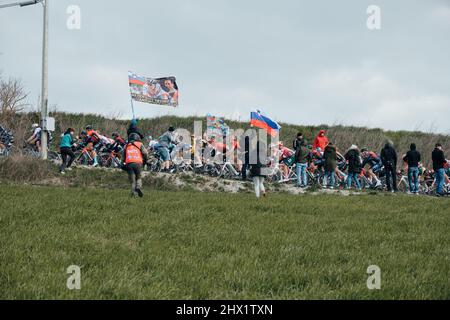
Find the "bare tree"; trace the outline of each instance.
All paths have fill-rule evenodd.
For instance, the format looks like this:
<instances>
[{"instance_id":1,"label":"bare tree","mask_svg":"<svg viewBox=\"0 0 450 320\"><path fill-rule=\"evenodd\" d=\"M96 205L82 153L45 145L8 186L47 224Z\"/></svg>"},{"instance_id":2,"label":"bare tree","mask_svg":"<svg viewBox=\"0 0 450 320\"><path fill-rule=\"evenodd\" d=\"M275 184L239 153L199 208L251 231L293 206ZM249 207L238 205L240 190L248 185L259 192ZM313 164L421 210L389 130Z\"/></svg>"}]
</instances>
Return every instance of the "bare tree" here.
<instances>
[{"instance_id":1,"label":"bare tree","mask_svg":"<svg viewBox=\"0 0 450 320\"><path fill-rule=\"evenodd\" d=\"M29 95L25 91L21 81L19 79L11 78L7 80L2 79L0 74L0 116L2 121L6 121L8 122L12 121L16 113L24 110L27 105L28 105L26 100Z\"/></svg>"}]
</instances>

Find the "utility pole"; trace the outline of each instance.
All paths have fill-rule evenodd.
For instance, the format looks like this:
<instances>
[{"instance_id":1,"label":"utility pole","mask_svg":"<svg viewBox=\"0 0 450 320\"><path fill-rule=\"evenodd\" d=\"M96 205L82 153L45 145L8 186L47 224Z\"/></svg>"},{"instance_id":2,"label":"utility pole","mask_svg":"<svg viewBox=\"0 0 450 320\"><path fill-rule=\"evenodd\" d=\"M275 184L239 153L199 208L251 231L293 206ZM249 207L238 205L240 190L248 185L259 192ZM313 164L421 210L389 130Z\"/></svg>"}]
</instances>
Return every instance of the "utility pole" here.
<instances>
[{"instance_id":1,"label":"utility pole","mask_svg":"<svg viewBox=\"0 0 450 320\"><path fill-rule=\"evenodd\" d=\"M48 103L48 33L49 5L49 0L32 0L30 1L26 1L0 5L0 9L17 6L22 7L33 5L41 3L43 6L44 15L43 13L43 37L42 60L42 76L41 109L41 126L42 130L41 135L41 148L42 150L41 155L42 159L47 160L48 137L47 133Z\"/></svg>"},{"instance_id":2,"label":"utility pole","mask_svg":"<svg viewBox=\"0 0 450 320\"><path fill-rule=\"evenodd\" d=\"M49 0L45 0L43 3L44 8L43 21L43 38L42 61L42 73L41 112L41 126L42 130L41 135L41 155L43 160L47 160L48 140L47 122L48 114L48 32L49 4Z\"/></svg>"}]
</instances>

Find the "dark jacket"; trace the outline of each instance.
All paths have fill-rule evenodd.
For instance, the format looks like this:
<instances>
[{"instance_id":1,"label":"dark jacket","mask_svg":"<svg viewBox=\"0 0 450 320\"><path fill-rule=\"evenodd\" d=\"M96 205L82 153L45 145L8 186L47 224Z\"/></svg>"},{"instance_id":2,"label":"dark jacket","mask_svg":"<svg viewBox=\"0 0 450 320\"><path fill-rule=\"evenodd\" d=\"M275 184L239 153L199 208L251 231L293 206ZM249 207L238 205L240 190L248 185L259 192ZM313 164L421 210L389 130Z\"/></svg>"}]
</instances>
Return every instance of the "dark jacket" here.
<instances>
[{"instance_id":1,"label":"dark jacket","mask_svg":"<svg viewBox=\"0 0 450 320\"><path fill-rule=\"evenodd\" d=\"M309 163L311 158L311 153L309 149L305 146L303 142L302 142L300 146L298 146L296 151L295 154L295 159L296 163L300 163L302 164Z\"/></svg>"},{"instance_id":2,"label":"dark jacket","mask_svg":"<svg viewBox=\"0 0 450 320\"><path fill-rule=\"evenodd\" d=\"M408 167L412 168L413 167L418 167L421 160L421 155L416 149L416 145L414 144L412 144L410 148L410 151L408 151L403 159L404 161L408 163Z\"/></svg>"},{"instance_id":3,"label":"dark jacket","mask_svg":"<svg viewBox=\"0 0 450 320\"><path fill-rule=\"evenodd\" d=\"M293 141L293 148L296 152L303 144L303 141L305 140L297 138Z\"/></svg>"},{"instance_id":4,"label":"dark jacket","mask_svg":"<svg viewBox=\"0 0 450 320\"><path fill-rule=\"evenodd\" d=\"M348 162L348 173L360 173L361 169L361 161L360 152L356 149L350 149L344 156L345 158Z\"/></svg>"},{"instance_id":5,"label":"dark jacket","mask_svg":"<svg viewBox=\"0 0 450 320\"><path fill-rule=\"evenodd\" d=\"M395 169L397 166L397 155L396 151L392 145L388 143L386 143L380 154L381 160L384 166L390 168Z\"/></svg>"},{"instance_id":6,"label":"dark jacket","mask_svg":"<svg viewBox=\"0 0 450 320\"><path fill-rule=\"evenodd\" d=\"M249 141L250 139L248 135L245 135L241 137L240 145L241 147L241 151L243 154L241 160L243 160L244 164L249 164L249 155L250 149L249 145L250 145Z\"/></svg>"},{"instance_id":7,"label":"dark jacket","mask_svg":"<svg viewBox=\"0 0 450 320\"><path fill-rule=\"evenodd\" d=\"M324 166L325 171L332 172L334 172L337 166L337 154L336 147L333 145L329 145L325 148L324 152L324 156L323 157L325 161Z\"/></svg>"},{"instance_id":8,"label":"dark jacket","mask_svg":"<svg viewBox=\"0 0 450 320\"><path fill-rule=\"evenodd\" d=\"M262 177L266 176L265 170L263 170L267 165L267 156L263 156L267 154L267 149L265 144L259 141L258 141L256 145L256 149L255 150L251 150L251 152L256 152L256 164L251 164L250 167L251 176L254 177L258 176L262 176Z\"/></svg>"},{"instance_id":9,"label":"dark jacket","mask_svg":"<svg viewBox=\"0 0 450 320\"><path fill-rule=\"evenodd\" d=\"M137 128L136 124L132 123L129 127L127 131L128 138L132 133L134 133L138 134L141 140L144 139L144 136L141 130Z\"/></svg>"},{"instance_id":10,"label":"dark jacket","mask_svg":"<svg viewBox=\"0 0 450 320\"><path fill-rule=\"evenodd\" d=\"M436 171L444 168L446 161L443 151L437 148L435 148L432 153L432 157L433 167L434 171Z\"/></svg>"}]
</instances>

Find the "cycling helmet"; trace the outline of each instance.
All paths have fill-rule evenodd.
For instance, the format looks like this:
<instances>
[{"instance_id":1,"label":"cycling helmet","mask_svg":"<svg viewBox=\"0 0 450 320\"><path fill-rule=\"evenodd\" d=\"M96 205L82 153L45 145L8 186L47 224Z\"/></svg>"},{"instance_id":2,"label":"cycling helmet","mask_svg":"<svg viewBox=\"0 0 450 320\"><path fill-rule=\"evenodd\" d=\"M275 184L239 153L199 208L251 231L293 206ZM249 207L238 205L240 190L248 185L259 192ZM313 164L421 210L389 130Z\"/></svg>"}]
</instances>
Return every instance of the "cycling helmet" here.
<instances>
[{"instance_id":1,"label":"cycling helmet","mask_svg":"<svg viewBox=\"0 0 450 320\"><path fill-rule=\"evenodd\" d=\"M93 129L91 125L88 125L88 127L87 125L85 129L88 130L92 130Z\"/></svg>"},{"instance_id":2,"label":"cycling helmet","mask_svg":"<svg viewBox=\"0 0 450 320\"><path fill-rule=\"evenodd\" d=\"M39 127L39 124L35 123L34 124L33 123L31 127L33 128L31 129L34 129Z\"/></svg>"},{"instance_id":3,"label":"cycling helmet","mask_svg":"<svg viewBox=\"0 0 450 320\"><path fill-rule=\"evenodd\" d=\"M175 130L173 126L172 126L170 126L168 130L170 132L176 131Z\"/></svg>"},{"instance_id":4,"label":"cycling helmet","mask_svg":"<svg viewBox=\"0 0 450 320\"><path fill-rule=\"evenodd\" d=\"M113 134L112 132L112 137L114 138L119 137L119 133L118 132L114 132Z\"/></svg>"},{"instance_id":5,"label":"cycling helmet","mask_svg":"<svg viewBox=\"0 0 450 320\"><path fill-rule=\"evenodd\" d=\"M80 135L87 135L87 132L86 131L82 131L81 130Z\"/></svg>"}]
</instances>

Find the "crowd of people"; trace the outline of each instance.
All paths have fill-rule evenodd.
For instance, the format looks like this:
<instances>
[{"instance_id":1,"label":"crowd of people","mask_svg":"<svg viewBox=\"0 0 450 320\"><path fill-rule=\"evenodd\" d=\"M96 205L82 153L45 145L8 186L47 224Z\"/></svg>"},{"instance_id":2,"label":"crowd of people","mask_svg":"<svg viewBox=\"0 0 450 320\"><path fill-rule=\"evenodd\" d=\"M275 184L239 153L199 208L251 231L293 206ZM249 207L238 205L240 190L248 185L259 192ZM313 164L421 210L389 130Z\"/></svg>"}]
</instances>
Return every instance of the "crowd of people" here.
<instances>
[{"instance_id":1,"label":"crowd of people","mask_svg":"<svg viewBox=\"0 0 450 320\"><path fill-rule=\"evenodd\" d=\"M176 133L175 127L171 127L156 139L148 135L148 145L144 145L145 135L138 127L138 121L133 119L124 138L117 131L109 138L99 133L92 126L88 126L76 137L74 128L68 128L61 137L59 146L62 162L60 169L61 175L70 169L76 158L88 159L84 164L95 166L104 165L104 157L98 154L114 155L114 165L128 171L133 196L142 196L142 171L152 158L156 158L159 164L158 171L173 172L174 160L179 154L184 154L184 160L187 151L194 168L204 167L208 159L215 159L221 155L226 162L229 155L233 154L231 166L234 177L247 180L249 174L253 180L257 197L266 195L264 183L267 178L273 181L278 174L278 181L293 181L297 187L305 189L315 184L323 188L353 188L359 191L369 188L391 192L398 192L399 184L398 177L407 173L408 187L407 193L419 194L422 186L421 181L427 180L437 196L444 196L448 191L443 188L449 185L450 167L441 144L437 143L431 154L433 168L427 169L422 163L422 157L415 143L411 143L410 149L399 158L392 141L387 141L379 153L365 147L361 148L353 144L345 152L341 152L328 138L325 130L321 130L310 145L301 133L297 133L290 149L282 142L267 146L253 137L232 137L228 144L214 136L191 137L190 141L183 141ZM41 131L39 125L33 125L32 134L27 142L40 149L39 138ZM255 159L249 160L253 151L258 155ZM267 158L261 158L259 154L267 154Z\"/></svg>"}]
</instances>

